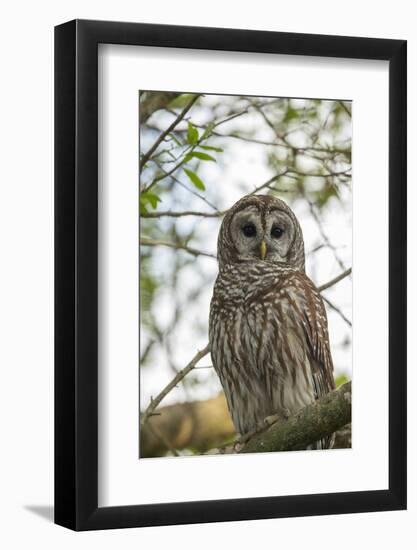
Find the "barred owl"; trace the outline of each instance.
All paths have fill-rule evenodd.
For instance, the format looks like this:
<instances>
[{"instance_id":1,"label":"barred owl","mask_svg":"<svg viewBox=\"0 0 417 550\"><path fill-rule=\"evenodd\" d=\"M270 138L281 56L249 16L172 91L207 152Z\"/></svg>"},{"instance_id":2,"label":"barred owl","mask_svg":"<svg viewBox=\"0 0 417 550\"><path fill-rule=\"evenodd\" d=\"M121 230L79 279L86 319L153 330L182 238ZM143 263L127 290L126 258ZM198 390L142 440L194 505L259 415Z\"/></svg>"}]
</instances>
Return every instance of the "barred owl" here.
<instances>
[{"instance_id":1,"label":"barred owl","mask_svg":"<svg viewBox=\"0 0 417 550\"><path fill-rule=\"evenodd\" d=\"M209 335L213 365L221 381L234 425L241 435L257 428L266 417L276 414L286 417L335 388L325 308L318 290L305 273L304 245L301 227L295 215L285 202L270 196L245 196L227 212L220 229L218 240L219 273L215 284L210 310ZM328 437L308 448L331 448L333 438Z\"/></svg>"}]
</instances>

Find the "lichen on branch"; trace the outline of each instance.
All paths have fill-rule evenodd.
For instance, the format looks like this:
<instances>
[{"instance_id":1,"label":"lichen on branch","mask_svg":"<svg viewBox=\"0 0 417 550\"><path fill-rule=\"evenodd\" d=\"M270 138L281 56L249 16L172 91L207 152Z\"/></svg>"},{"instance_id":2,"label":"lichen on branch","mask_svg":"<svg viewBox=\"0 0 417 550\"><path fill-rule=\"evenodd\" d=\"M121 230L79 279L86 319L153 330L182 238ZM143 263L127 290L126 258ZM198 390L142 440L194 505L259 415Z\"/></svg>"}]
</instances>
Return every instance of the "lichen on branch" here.
<instances>
[{"instance_id":1,"label":"lichen on branch","mask_svg":"<svg viewBox=\"0 0 417 550\"><path fill-rule=\"evenodd\" d=\"M312 404L306 407L287 419L278 421L266 430L253 436L238 452L245 453L284 451L305 449L309 445L331 434L351 422L351 381L327 394Z\"/></svg>"}]
</instances>

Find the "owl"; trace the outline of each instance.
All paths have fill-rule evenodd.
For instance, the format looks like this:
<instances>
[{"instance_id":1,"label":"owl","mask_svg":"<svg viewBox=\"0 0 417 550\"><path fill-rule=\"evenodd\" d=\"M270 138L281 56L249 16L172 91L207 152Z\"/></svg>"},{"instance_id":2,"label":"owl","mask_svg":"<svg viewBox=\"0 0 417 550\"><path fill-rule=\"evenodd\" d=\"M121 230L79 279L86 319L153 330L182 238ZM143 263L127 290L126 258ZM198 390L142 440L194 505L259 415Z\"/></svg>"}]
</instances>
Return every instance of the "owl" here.
<instances>
[{"instance_id":1,"label":"owl","mask_svg":"<svg viewBox=\"0 0 417 550\"><path fill-rule=\"evenodd\" d=\"M255 429L269 416L278 414L286 418L335 388L325 307L318 290L305 273L305 258L302 231L296 216L285 202L271 196L249 195L238 201L225 215L218 235L218 253L219 273L215 283L210 309L209 334L212 362L221 382L236 431L243 435ZM334 438L330 436L308 447L313 449L330 448Z\"/></svg>"}]
</instances>

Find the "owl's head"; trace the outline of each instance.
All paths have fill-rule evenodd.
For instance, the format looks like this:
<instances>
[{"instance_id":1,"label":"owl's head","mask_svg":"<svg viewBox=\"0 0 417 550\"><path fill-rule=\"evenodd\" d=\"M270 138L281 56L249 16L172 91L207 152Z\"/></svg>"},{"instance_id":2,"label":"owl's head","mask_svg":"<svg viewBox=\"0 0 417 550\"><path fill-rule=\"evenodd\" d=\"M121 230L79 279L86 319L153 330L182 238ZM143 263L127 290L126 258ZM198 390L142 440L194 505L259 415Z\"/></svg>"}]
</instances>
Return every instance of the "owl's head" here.
<instances>
[{"instance_id":1,"label":"owl's head","mask_svg":"<svg viewBox=\"0 0 417 550\"><path fill-rule=\"evenodd\" d=\"M220 229L218 241L218 258L220 267L229 264L259 260L275 263L285 264L304 272L305 264L304 245L301 227L294 213L284 201L268 195L250 195L242 198L229 210L224 218Z\"/></svg>"}]
</instances>

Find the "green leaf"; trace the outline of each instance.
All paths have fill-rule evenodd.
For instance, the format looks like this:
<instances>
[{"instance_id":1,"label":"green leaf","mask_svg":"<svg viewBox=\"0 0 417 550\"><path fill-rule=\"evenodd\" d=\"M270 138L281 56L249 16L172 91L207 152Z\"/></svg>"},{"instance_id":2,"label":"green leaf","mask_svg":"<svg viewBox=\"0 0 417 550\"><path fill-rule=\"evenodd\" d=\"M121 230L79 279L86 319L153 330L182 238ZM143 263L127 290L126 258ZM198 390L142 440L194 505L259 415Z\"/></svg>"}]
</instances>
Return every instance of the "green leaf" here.
<instances>
[{"instance_id":1,"label":"green leaf","mask_svg":"<svg viewBox=\"0 0 417 550\"><path fill-rule=\"evenodd\" d=\"M199 138L199 134L197 128L190 122L188 122L187 140L189 144L194 145L198 142Z\"/></svg>"},{"instance_id":2,"label":"green leaf","mask_svg":"<svg viewBox=\"0 0 417 550\"><path fill-rule=\"evenodd\" d=\"M339 194L337 189L336 187L332 185L327 185L329 186L326 186L321 190L316 193L316 203L319 208L321 208L327 204L327 203L332 197L339 198Z\"/></svg>"},{"instance_id":3,"label":"green leaf","mask_svg":"<svg viewBox=\"0 0 417 550\"><path fill-rule=\"evenodd\" d=\"M198 151L194 151L188 154L191 157L197 158L201 160L208 161L216 161L216 159L210 155Z\"/></svg>"},{"instance_id":4,"label":"green leaf","mask_svg":"<svg viewBox=\"0 0 417 550\"><path fill-rule=\"evenodd\" d=\"M150 191L147 191L140 194L140 209L142 209L142 213L147 213L147 205L150 204L153 209L157 209L157 204L161 201L160 197L154 193Z\"/></svg>"},{"instance_id":5,"label":"green leaf","mask_svg":"<svg viewBox=\"0 0 417 550\"><path fill-rule=\"evenodd\" d=\"M291 108L288 108L287 112L284 118L284 122L290 122L290 121L298 118L299 116L299 112L296 110L290 107Z\"/></svg>"},{"instance_id":6,"label":"green leaf","mask_svg":"<svg viewBox=\"0 0 417 550\"><path fill-rule=\"evenodd\" d=\"M337 376L335 381L336 385L336 387L338 387L349 381L349 378L344 374L340 374L342 375Z\"/></svg>"},{"instance_id":7,"label":"green leaf","mask_svg":"<svg viewBox=\"0 0 417 550\"><path fill-rule=\"evenodd\" d=\"M172 100L169 104L170 107L174 109L175 108L181 108L181 109L187 105L195 96L195 94L185 93L184 93Z\"/></svg>"},{"instance_id":8,"label":"green leaf","mask_svg":"<svg viewBox=\"0 0 417 550\"><path fill-rule=\"evenodd\" d=\"M179 146L182 147L183 145L176 136L172 133L169 134L169 135L174 142Z\"/></svg>"},{"instance_id":9,"label":"green leaf","mask_svg":"<svg viewBox=\"0 0 417 550\"><path fill-rule=\"evenodd\" d=\"M204 184L197 174L194 172L190 170L186 169L184 169L185 172L191 181L195 186L197 188L202 191L206 189Z\"/></svg>"},{"instance_id":10,"label":"green leaf","mask_svg":"<svg viewBox=\"0 0 417 550\"><path fill-rule=\"evenodd\" d=\"M199 147L206 150L211 150L217 152L223 152L223 149L221 148L210 146L204 145L200 145Z\"/></svg>"},{"instance_id":11,"label":"green leaf","mask_svg":"<svg viewBox=\"0 0 417 550\"><path fill-rule=\"evenodd\" d=\"M205 130L204 130L202 138L206 138L210 136L215 126L215 123L212 121L208 123Z\"/></svg>"},{"instance_id":12,"label":"green leaf","mask_svg":"<svg viewBox=\"0 0 417 550\"><path fill-rule=\"evenodd\" d=\"M140 203L139 210L140 214L147 214L148 212L148 211L145 205L141 200Z\"/></svg>"},{"instance_id":13,"label":"green leaf","mask_svg":"<svg viewBox=\"0 0 417 550\"><path fill-rule=\"evenodd\" d=\"M148 201L151 205L153 209L156 209L157 207L158 202L162 201L161 200L158 196L153 193L149 192L147 194Z\"/></svg>"}]
</instances>

